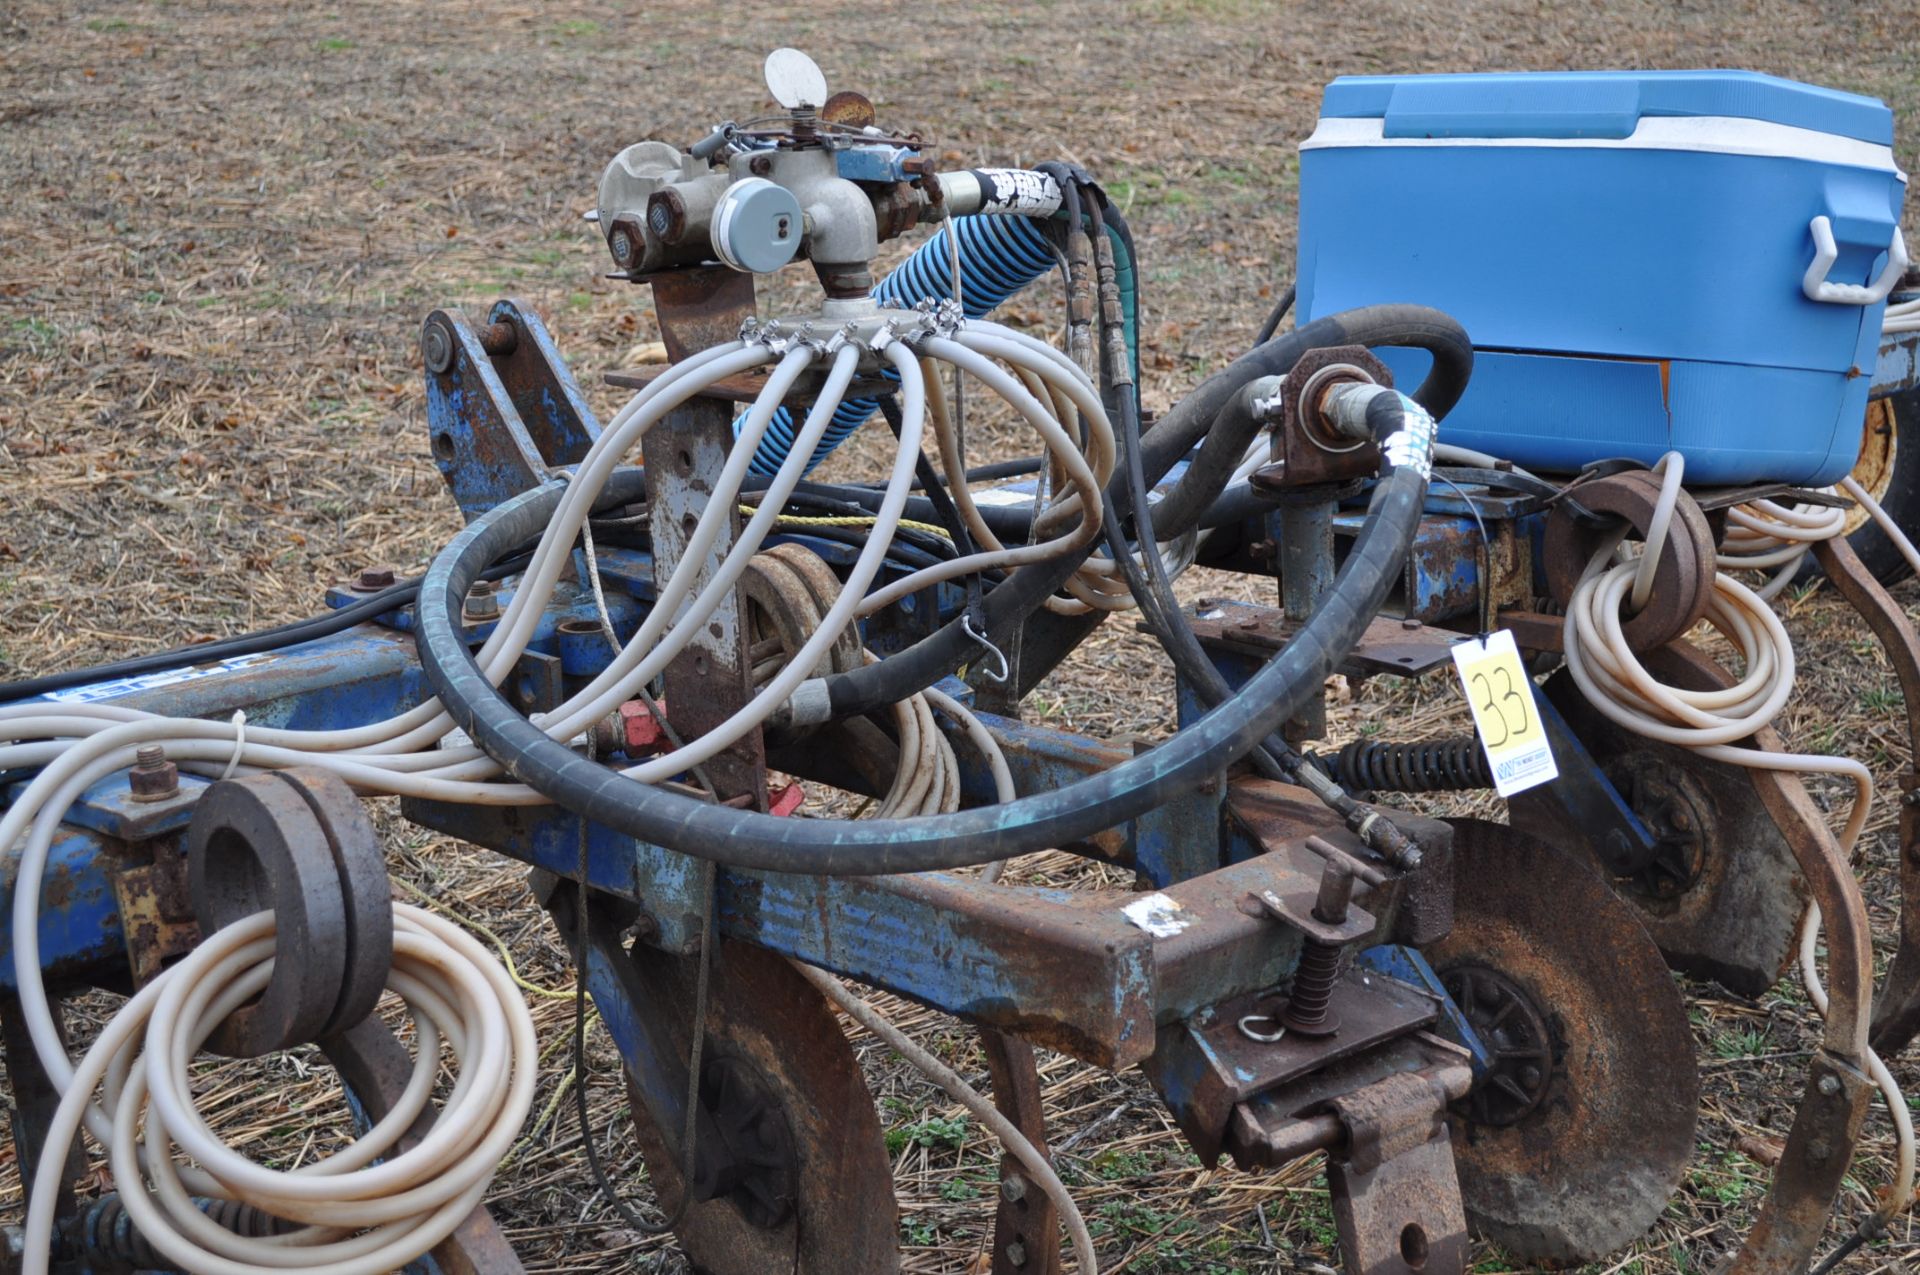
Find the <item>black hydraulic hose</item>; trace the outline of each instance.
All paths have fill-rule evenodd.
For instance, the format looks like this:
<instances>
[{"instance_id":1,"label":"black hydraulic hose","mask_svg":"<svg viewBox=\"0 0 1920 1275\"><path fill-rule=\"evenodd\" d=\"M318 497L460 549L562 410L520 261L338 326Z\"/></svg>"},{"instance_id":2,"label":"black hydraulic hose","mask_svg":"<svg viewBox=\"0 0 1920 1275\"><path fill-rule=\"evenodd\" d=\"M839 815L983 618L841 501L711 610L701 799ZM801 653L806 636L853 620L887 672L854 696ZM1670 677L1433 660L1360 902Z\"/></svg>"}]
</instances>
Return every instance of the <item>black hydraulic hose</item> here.
<instances>
[{"instance_id":1,"label":"black hydraulic hose","mask_svg":"<svg viewBox=\"0 0 1920 1275\"><path fill-rule=\"evenodd\" d=\"M1379 609L1398 576L1420 520L1426 488L1423 464L1396 468L1375 489L1364 527L1334 583L1332 595L1295 637L1234 696L1164 744L1103 772L1013 802L921 818L848 822L785 818L723 806L626 778L554 741L520 714L482 674L463 633L460 616L467 589L487 565L537 538L554 515L565 489L555 483L516 497L475 520L436 557L421 587L417 641L424 671L453 720L511 775L582 816L632 837L734 868L833 875L866 875L933 870L982 863L1079 839L1143 813L1192 788L1253 747L1315 694ZM615 502L634 498L640 483L617 472L606 495ZM990 600L1013 588L1012 578Z\"/></svg>"},{"instance_id":2,"label":"black hydraulic hose","mask_svg":"<svg viewBox=\"0 0 1920 1275\"><path fill-rule=\"evenodd\" d=\"M1108 495L1104 530L1110 551L1149 628L1177 671L1211 707L1230 694L1223 677L1207 656L1187 622L1159 550L1159 538L1140 453L1139 419L1130 394L1121 394L1119 404L1121 447L1136 540L1140 548L1138 558L1128 545L1116 502ZM1263 778L1281 779L1286 776L1274 752L1275 735L1245 754ZM1280 741L1281 756L1292 750Z\"/></svg>"},{"instance_id":3,"label":"black hydraulic hose","mask_svg":"<svg viewBox=\"0 0 1920 1275\"><path fill-rule=\"evenodd\" d=\"M1460 325L1437 309L1398 304L1367 307L1326 317L1264 345L1210 377L1143 434L1140 457L1150 487L1200 442L1228 400L1250 379L1286 373L1306 350L1345 344L1406 345L1431 351L1434 367L1413 397L1437 419L1457 402L1472 371L1472 346ZM902 701L940 680L976 654L978 646L957 619L910 647L874 664L825 678L828 709L833 719L862 715ZM1018 568L987 597L984 609L987 634L997 644L1004 644L1016 628L1078 569L1089 549ZM1125 493L1126 476L1115 474L1107 491L1117 499ZM1161 522L1160 533L1170 539L1190 528ZM1193 520L1210 504L1215 491L1198 503Z\"/></svg>"},{"instance_id":4,"label":"black hydraulic hose","mask_svg":"<svg viewBox=\"0 0 1920 1275\"><path fill-rule=\"evenodd\" d=\"M0 684L0 702L37 697L77 686L159 672L214 660L275 651L336 634L367 620L414 603L422 577L399 582L343 607L322 614L256 632L127 659L93 667L76 669ZM511 574L526 561L523 556L491 567L479 578L497 580Z\"/></svg>"},{"instance_id":5,"label":"black hydraulic hose","mask_svg":"<svg viewBox=\"0 0 1920 1275\"><path fill-rule=\"evenodd\" d=\"M1344 332L1340 339L1313 339L1310 349L1338 345L1403 346L1427 350L1433 357L1433 369L1412 396L1438 421L1459 400L1473 369L1473 347L1463 327L1440 311L1418 306L1389 305L1344 312L1295 330L1292 337L1315 332L1324 324L1334 324ZM1264 423L1254 408L1256 377L1248 377L1219 395L1218 405L1209 414L1200 452L1172 488L1163 494L1154 515L1162 536L1170 539L1191 529L1216 497ZM1257 360L1263 351L1283 345L1278 341L1260 346L1226 370ZM1204 383L1186 402L1205 394L1224 372ZM1265 373L1261 376L1282 376L1298 357Z\"/></svg>"},{"instance_id":6,"label":"black hydraulic hose","mask_svg":"<svg viewBox=\"0 0 1920 1275\"><path fill-rule=\"evenodd\" d=\"M1149 555L1145 580L1129 555L1120 559L1130 585L1158 641L1202 704L1210 708L1229 699L1233 691L1198 641L1175 596L1156 553ZM1262 777L1305 784L1375 848L1404 868L1419 862L1419 849L1387 818L1371 815L1345 791L1340 780L1323 769L1314 771L1309 759L1292 747L1277 731L1247 755ZM1404 428L1414 424L1431 445L1431 425L1410 420L1405 401L1397 393L1381 392L1369 404L1367 423L1376 438L1384 442ZM1137 463L1128 463L1137 531L1143 544L1153 544L1153 510L1147 499ZM1149 590L1156 606L1145 605Z\"/></svg>"},{"instance_id":7,"label":"black hydraulic hose","mask_svg":"<svg viewBox=\"0 0 1920 1275\"><path fill-rule=\"evenodd\" d=\"M1181 477L1163 497L1151 514L1163 537L1171 538L1198 524L1208 508L1223 490L1265 422L1256 404L1279 391L1279 379L1263 377L1245 384L1227 400Z\"/></svg>"},{"instance_id":8,"label":"black hydraulic hose","mask_svg":"<svg viewBox=\"0 0 1920 1275\"><path fill-rule=\"evenodd\" d=\"M1253 343L1255 347L1265 344L1272 339L1286 315L1291 310L1296 298L1296 285L1289 283L1262 324Z\"/></svg>"}]
</instances>

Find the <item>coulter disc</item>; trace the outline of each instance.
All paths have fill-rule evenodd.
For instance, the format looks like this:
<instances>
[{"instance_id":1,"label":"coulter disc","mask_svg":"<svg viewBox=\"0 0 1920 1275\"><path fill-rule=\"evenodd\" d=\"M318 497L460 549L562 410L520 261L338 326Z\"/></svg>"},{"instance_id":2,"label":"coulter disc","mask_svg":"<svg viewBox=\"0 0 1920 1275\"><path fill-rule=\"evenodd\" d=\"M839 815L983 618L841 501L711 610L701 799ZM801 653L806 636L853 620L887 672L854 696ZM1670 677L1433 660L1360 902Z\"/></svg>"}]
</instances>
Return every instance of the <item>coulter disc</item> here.
<instances>
[{"instance_id":1,"label":"coulter disc","mask_svg":"<svg viewBox=\"0 0 1920 1275\"><path fill-rule=\"evenodd\" d=\"M779 956L744 944L722 943L712 969L701 1096L747 1169L743 1183L728 1195L691 1204L674 1228L682 1250L700 1275L839 1275L844 1272L892 1272L898 1269L898 1223L891 1168L874 1103L834 1010ZM694 962L638 944L632 957L643 978L672 1008L675 1023L690 1023L694 998ZM629 1081L634 1128L660 1208L671 1213L682 1198L682 1176Z\"/></svg>"},{"instance_id":2,"label":"coulter disc","mask_svg":"<svg viewBox=\"0 0 1920 1275\"><path fill-rule=\"evenodd\" d=\"M1450 936L1422 950L1496 1059L1492 1070L1449 1116L1463 1201L1472 1228L1526 1262L1592 1262L1636 1240L1657 1220L1685 1171L1694 1146L1699 1079L1685 1007L1659 952L1630 908L1580 859L1494 823L1455 819L1455 924Z\"/></svg>"}]
</instances>

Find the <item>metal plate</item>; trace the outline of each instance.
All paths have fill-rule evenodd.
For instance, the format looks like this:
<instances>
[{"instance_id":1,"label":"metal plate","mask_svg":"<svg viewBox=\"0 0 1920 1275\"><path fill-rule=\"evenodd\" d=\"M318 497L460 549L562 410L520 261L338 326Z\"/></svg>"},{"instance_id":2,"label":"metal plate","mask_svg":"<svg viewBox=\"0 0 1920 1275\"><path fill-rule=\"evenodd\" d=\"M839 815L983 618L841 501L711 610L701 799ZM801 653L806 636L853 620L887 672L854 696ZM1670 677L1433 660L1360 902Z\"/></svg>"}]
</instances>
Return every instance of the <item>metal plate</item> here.
<instances>
[{"instance_id":1,"label":"metal plate","mask_svg":"<svg viewBox=\"0 0 1920 1275\"><path fill-rule=\"evenodd\" d=\"M798 1195L791 1216L775 1227L755 1227L729 1197L690 1204L674 1230L692 1267L709 1275L838 1275L844 1272L887 1273L898 1269L897 1224L891 1168L872 1098L835 1014L781 957L744 944L722 943L713 968L706 1055L751 1072L761 1092L774 1098L785 1117L797 1158ZM691 1021L694 962L636 944L632 958L643 981L673 1007L678 1025ZM680 1196L682 1176L636 1094L632 1103L639 1142L661 1207L671 1213Z\"/></svg>"},{"instance_id":2,"label":"metal plate","mask_svg":"<svg viewBox=\"0 0 1920 1275\"><path fill-rule=\"evenodd\" d=\"M1340 666L1343 672L1361 676L1384 674L1414 677L1451 662L1451 648L1471 635L1383 615L1372 620ZM1230 600L1206 601L1189 613L1189 622L1197 637L1207 646L1218 646L1264 660L1288 644L1302 626L1279 609Z\"/></svg>"},{"instance_id":3,"label":"metal plate","mask_svg":"<svg viewBox=\"0 0 1920 1275\"><path fill-rule=\"evenodd\" d=\"M1423 950L1439 974L1464 965L1488 966L1528 994L1552 1036L1552 1067L1543 1101L1525 1117L1503 1128L1474 1123L1456 1111L1451 1118L1463 1197L1473 1228L1521 1261L1593 1262L1638 1238L1657 1220L1687 1167L1694 1144L1699 1081L1685 1008L1658 951L1631 910L1584 862L1500 825L1465 819L1455 821L1456 923L1451 936Z\"/></svg>"},{"instance_id":4,"label":"metal plate","mask_svg":"<svg viewBox=\"0 0 1920 1275\"><path fill-rule=\"evenodd\" d=\"M821 69L807 54L789 47L781 47L768 54L764 68L766 83L771 96L784 107L790 110L805 107L820 108L828 99L827 83Z\"/></svg>"}]
</instances>

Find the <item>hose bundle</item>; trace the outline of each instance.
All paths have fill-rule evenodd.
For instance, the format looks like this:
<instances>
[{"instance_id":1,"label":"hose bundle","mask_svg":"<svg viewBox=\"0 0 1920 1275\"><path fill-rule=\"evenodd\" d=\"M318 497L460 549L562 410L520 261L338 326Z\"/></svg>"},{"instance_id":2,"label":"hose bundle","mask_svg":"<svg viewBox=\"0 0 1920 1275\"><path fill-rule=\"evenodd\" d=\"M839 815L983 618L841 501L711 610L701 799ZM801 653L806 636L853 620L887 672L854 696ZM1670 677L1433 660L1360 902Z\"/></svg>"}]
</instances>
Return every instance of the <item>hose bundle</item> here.
<instances>
[{"instance_id":1,"label":"hose bundle","mask_svg":"<svg viewBox=\"0 0 1920 1275\"><path fill-rule=\"evenodd\" d=\"M531 1016L504 968L459 928L420 909L395 903L393 964L388 986L408 1004L419 1044L414 1069L399 1101L366 1135L334 1155L285 1172L258 1165L225 1145L196 1110L188 1064L219 1023L265 988L274 970L274 914L262 912L218 930L177 965L163 972L116 1014L76 1070L70 1068L32 1187L23 1260L27 1271L46 1270L67 1148L83 1123L108 1149L122 1204L143 1241L180 1268L208 1275L254 1275L267 1268L329 1275L375 1275L405 1265L445 1239L480 1202L531 1106L538 1052ZM300 1225L269 1235L238 1234L208 1216L194 1196L240 1202ZM395 1151L432 1099L444 1040L459 1064L455 1082L431 1130L414 1146ZM105 1087L101 1106L90 1101L96 1085ZM195 1165L175 1161L175 1146Z\"/></svg>"}]
</instances>

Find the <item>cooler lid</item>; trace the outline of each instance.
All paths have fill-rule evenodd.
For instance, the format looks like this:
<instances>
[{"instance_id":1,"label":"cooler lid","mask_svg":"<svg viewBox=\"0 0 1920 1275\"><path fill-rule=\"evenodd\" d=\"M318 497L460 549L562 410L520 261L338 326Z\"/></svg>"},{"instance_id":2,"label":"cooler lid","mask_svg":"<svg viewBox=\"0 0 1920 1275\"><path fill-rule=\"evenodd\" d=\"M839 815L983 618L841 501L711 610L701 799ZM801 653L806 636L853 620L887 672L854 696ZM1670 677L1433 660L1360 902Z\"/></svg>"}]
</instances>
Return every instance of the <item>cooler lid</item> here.
<instances>
[{"instance_id":1,"label":"cooler lid","mask_svg":"<svg viewBox=\"0 0 1920 1275\"><path fill-rule=\"evenodd\" d=\"M1341 77L1326 87L1322 119L1382 119L1384 138L1453 138L1626 139L1646 117L1704 117L1763 121L1890 147L1894 122L1889 108L1879 100L1745 70L1493 73Z\"/></svg>"}]
</instances>

